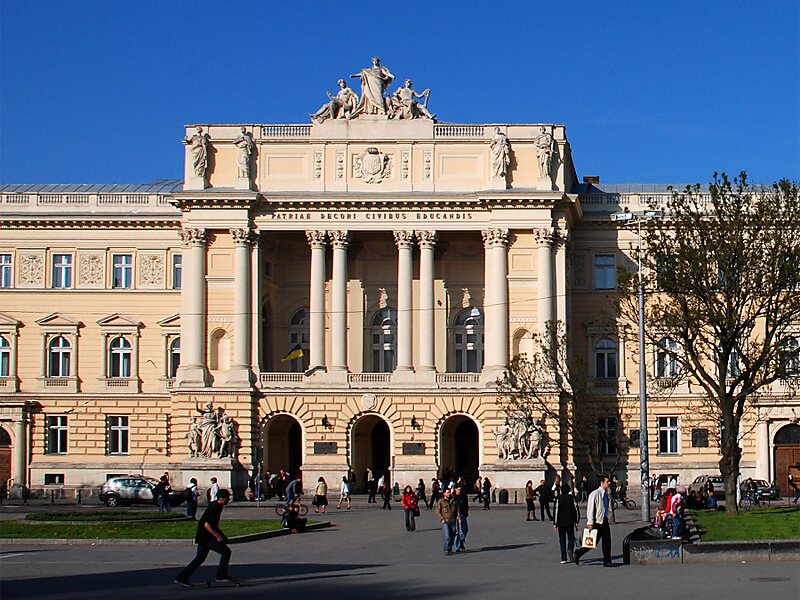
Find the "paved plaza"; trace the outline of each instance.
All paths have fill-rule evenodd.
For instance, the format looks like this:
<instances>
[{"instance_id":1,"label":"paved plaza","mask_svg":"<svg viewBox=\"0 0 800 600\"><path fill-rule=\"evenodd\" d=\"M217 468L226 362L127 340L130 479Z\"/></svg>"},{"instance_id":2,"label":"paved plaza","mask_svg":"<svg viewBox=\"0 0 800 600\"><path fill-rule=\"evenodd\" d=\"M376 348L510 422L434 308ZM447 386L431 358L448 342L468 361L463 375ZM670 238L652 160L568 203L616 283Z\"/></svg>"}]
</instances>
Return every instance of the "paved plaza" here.
<instances>
[{"instance_id":1,"label":"paved plaza","mask_svg":"<svg viewBox=\"0 0 800 600\"><path fill-rule=\"evenodd\" d=\"M796 562L654 566L620 566L614 569L602 568L599 551L588 554L580 566L559 564L558 542L550 524L524 521L524 506L495 507L487 513L476 507L471 512L467 554L443 555L440 530L433 514L423 510L416 533L406 533L400 506L389 512L358 502L351 511L329 511L334 528L232 546L231 574L245 582L244 588L182 588L172 583L177 571L194 557L193 544L113 545L5 545L0 552L0 596L5 600L21 598L100 599L209 597L318 597L328 599L378 598L385 600L404 598L525 598L543 594L548 598L576 598L590 594L618 598L726 598L796 598L800 592L800 564ZM622 522L612 527L614 562L621 563L621 539L638 524L635 514L622 512ZM261 509L243 505L227 507L223 518L256 518L272 516L271 505ZM214 578L215 555L193 576L199 583Z\"/></svg>"}]
</instances>

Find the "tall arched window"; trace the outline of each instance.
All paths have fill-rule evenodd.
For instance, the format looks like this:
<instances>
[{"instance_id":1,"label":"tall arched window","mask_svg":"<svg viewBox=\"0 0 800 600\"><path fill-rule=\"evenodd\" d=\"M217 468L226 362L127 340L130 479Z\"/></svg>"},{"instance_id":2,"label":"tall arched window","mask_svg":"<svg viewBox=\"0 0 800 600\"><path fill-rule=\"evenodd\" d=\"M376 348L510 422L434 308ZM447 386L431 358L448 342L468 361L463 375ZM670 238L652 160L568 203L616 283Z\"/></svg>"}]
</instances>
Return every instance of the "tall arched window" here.
<instances>
[{"instance_id":1,"label":"tall arched window","mask_svg":"<svg viewBox=\"0 0 800 600\"><path fill-rule=\"evenodd\" d=\"M477 307L471 307L461 311L457 316L454 324L455 372L464 373L476 373L482 371L484 360L483 352L484 344L484 332L483 317L481 309Z\"/></svg>"},{"instance_id":2,"label":"tall arched window","mask_svg":"<svg viewBox=\"0 0 800 600\"><path fill-rule=\"evenodd\" d=\"M378 312L373 319L372 323L371 332L372 366L373 372L393 372L396 366L396 321L397 315L395 309L385 308Z\"/></svg>"},{"instance_id":3,"label":"tall arched window","mask_svg":"<svg viewBox=\"0 0 800 600\"><path fill-rule=\"evenodd\" d=\"M175 378L180 365L181 347L180 337L176 337L169 343L168 366L168 376L171 378Z\"/></svg>"},{"instance_id":4,"label":"tall arched window","mask_svg":"<svg viewBox=\"0 0 800 600\"><path fill-rule=\"evenodd\" d=\"M660 379L671 379L676 377L678 372L678 346L676 341L670 338L665 337L658 342L656 350L656 363L655 367L656 377Z\"/></svg>"},{"instance_id":5,"label":"tall arched window","mask_svg":"<svg viewBox=\"0 0 800 600\"><path fill-rule=\"evenodd\" d=\"M0 336L0 377L10 377L10 364L11 350L9 341L4 336Z\"/></svg>"},{"instance_id":6,"label":"tall arched window","mask_svg":"<svg viewBox=\"0 0 800 600\"><path fill-rule=\"evenodd\" d=\"M290 368L291 372L303 372L307 370L309 365L309 326L308 313L304 307L295 312L290 321L289 334L289 348L299 345L302 350L303 356L291 360Z\"/></svg>"},{"instance_id":7,"label":"tall arched window","mask_svg":"<svg viewBox=\"0 0 800 600\"><path fill-rule=\"evenodd\" d=\"M596 343L595 348L595 376L598 378L616 378L618 375L617 364L618 366L617 346L616 342L608 338L603 338Z\"/></svg>"},{"instance_id":8,"label":"tall arched window","mask_svg":"<svg viewBox=\"0 0 800 600\"><path fill-rule=\"evenodd\" d=\"M113 339L109 346L108 367L108 378L121 378L125 379L131 377L131 365L132 347L130 342L123 337L120 336Z\"/></svg>"},{"instance_id":9,"label":"tall arched window","mask_svg":"<svg viewBox=\"0 0 800 600\"><path fill-rule=\"evenodd\" d=\"M50 341L48 349L48 377L70 377L71 347L69 341L63 336L57 336Z\"/></svg>"}]
</instances>

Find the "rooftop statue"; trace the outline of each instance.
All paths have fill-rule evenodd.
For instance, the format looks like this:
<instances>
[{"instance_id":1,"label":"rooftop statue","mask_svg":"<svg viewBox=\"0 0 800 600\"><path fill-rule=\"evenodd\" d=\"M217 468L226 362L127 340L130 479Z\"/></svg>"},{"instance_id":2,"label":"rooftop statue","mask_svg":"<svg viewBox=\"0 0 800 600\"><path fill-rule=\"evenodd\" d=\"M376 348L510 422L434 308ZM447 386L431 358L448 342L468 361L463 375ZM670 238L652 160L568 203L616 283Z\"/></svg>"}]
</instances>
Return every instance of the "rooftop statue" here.
<instances>
[{"instance_id":1,"label":"rooftop statue","mask_svg":"<svg viewBox=\"0 0 800 600\"><path fill-rule=\"evenodd\" d=\"M190 139L187 135L182 142L189 147L192 154L193 169L196 177L200 178L205 180L208 163L208 142L209 136L203 132L202 128L198 126L194 135Z\"/></svg>"},{"instance_id":2,"label":"rooftop statue","mask_svg":"<svg viewBox=\"0 0 800 600\"><path fill-rule=\"evenodd\" d=\"M412 89L413 82L409 79L406 79L404 85L396 90L391 98L391 118L402 119L411 119L424 118L435 120L437 116L430 113L427 109L427 105L430 94L430 89L425 89L421 94ZM425 98L423 103L418 103L417 99Z\"/></svg>"},{"instance_id":3,"label":"rooftop statue","mask_svg":"<svg viewBox=\"0 0 800 600\"><path fill-rule=\"evenodd\" d=\"M361 82L362 94L358 107L357 114L379 114L384 115L388 114L388 104L385 92L394 79L394 75L385 67L381 66L379 57L373 57L372 62L372 67L362 69L359 73L351 75L351 78L360 78Z\"/></svg>"},{"instance_id":4,"label":"rooftop statue","mask_svg":"<svg viewBox=\"0 0 800 600\"><path fill-rule=\"evenodd\" d=\"M341 119L350 118L355 115L357 110L359 101L358 97L347 85L343 79L338 80L339 91L335 96L327 92L330 101L324 104L314 113L309 115L314 123L322 123L328 119Z\"/></svg>"}]
</instances>

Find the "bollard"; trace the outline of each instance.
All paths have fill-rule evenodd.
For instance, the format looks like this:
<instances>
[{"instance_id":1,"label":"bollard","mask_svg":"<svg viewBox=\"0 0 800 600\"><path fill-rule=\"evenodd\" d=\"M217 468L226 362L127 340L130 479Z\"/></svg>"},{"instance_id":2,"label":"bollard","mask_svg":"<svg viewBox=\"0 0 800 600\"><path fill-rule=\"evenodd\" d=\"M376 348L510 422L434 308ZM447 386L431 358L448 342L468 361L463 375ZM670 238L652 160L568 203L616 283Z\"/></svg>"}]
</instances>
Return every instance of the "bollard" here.
<instances>
[{"instance_id":1,"label":"bollard","mask_svg":"<svg viewBox=\"0 0 800 600\"><path fill-rule=\"evenodd\" d=\"M77 504L80 505L81 503L81 489L78 489L77 492Z\"/></svg>"},{"instance_id":2,"label":"bollard","mask_svg":"<svg viewBox=\"0 0 800 600\"><path fill-rule=\"evenodd\" d=\"M50 491L50 495L51 505L55 504L54 503L55 497L54 490L52 490Z\"/></svg>"},{"instance_id":3,"label":"bollard","mask_svg":"<svg viewBox=\"0 0 800 600\"><path fill-rule=\"evenodd\" d=\"M517 504L518 502L518 491L515 490L514 497L514 504Z\"/></svg>"}]
</instances>

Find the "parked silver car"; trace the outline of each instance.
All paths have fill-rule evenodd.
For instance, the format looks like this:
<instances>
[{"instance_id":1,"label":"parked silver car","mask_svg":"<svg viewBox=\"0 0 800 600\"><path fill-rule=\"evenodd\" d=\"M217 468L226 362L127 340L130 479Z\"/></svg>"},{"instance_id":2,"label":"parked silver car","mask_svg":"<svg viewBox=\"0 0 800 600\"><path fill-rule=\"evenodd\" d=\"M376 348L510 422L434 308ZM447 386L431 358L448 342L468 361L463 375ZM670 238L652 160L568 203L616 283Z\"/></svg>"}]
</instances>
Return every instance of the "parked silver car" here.
<instances>
[{"instance_id":1,"label":"parked silver car","mask_svg":"<svg viewBox=\"0 0 800 600\"><path fill-rule=\"evenodd\" d=\"M145 476L133 475L110 477L101 487L99 498L109 507L123 506L133 504L155 504L153 490L159 482L155 479ZM185 490L177 491L173 489L170 493L169 500L171 506L178 506L186 500L186 494Z\"/></svg>"},{"instance_id":2,"label":"parked silver car","mask_svg":"<svg viewBox=\"0 0 800 600\"><path fill-rule=\"evenodd\" d=\"M707 481L710 481L714 488L714 494L717 500L724 500L725 496L724 481L721 475L703 475L695 478L691 485L691 489L702 491Z\"/></svg>"}]
</instances>

